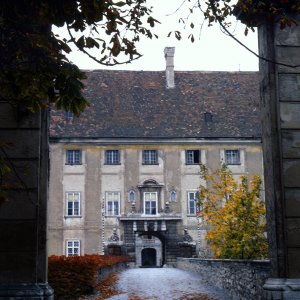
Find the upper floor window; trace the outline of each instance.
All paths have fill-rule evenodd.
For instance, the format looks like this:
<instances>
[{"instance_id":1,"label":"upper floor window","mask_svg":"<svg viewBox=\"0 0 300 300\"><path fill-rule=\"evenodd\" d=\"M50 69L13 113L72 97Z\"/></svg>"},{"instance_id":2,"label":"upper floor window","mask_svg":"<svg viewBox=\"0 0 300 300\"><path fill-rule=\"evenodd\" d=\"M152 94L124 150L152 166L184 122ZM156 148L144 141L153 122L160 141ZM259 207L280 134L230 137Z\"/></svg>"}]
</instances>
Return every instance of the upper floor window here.
<instances>
[{"instance_id":1,"label":"upper floor window","mask_svg":"<svg viewBox=\"0 0 300 300\"><path fill-rule=\"evenodd\" d=\"M105 193L106 203L106 215L111 216L118 216L120 212L120 192L107 192Z\"/></svg>"},{"instance_id":2,"label":"upper floor window","mask_svg":"<svg viewBox=\"0 0 300 300\"><path fill-rule=\"evenodd\" d=\"M134 190L130 190L128 193L128 201L131 202L135 202L136 200L136 195Z\"/></svg>"},{"instance_id":3,"label":"upper floor window","mask_svg":"<svg viewBox=\"0 0 300 300\"><path fill-rule=\"evenodd\" d=\"M172 190L170 193L170 201L172 202L176 202L177 196L177 194L175 190Z\"/></svg>"},{"instance_id":4,"label":"upper floor window","mask_svg":"<svg viewBox=\"0 0 300 300\"><path fill-rule=\"evenodd\" d=\"M241 163L240 160L240 151L238 150L225 150L225 163L228 165L239 165Z\"/></svg>"},{"instance_id":5,"label":"upper floor window","mask_svg":"<svg viewBox=\"0 0 300 300\"><path fill-rule=\"evenodd\" d=\"M188 214L191 215L196 215L197 211L197 192L195 191L191 192L188 192Z\"/></svg>"},{"instance_id":6,"label":"upper floor window","mask_svg":"<svg viewBox=\"0 0 300 300\"><path fill-rule=\"evenodd\" d=\"M66 150L66 164L69 165L81 165L82 163L82 154L81 150Z\"/></svg>"},{"instance_id":7,"label":"upper floor window","mask_svg":"<svg viewBox=\"0 0 300 300\"><path fill-rule=\"evenodd\" d=\"M158 155L157 150L144 150L143 153L143 164L150 165L158 164Z\"/></svg>"},{"instance_id":8,"label":"upper floor window","mask_svg":"<svg viewBox=\"0 0 300 300\"><path fill-rule=\"evenodd\" d=\"M80 254L80 240L70 240L66 241L66 256L79 256Z\"/></svg>"},{"instance_id":9,"label":"upper floor window","mask_svg":"<svg viewBox=\"0 0 300 300\"><path fill-rule=\"evenodd\" d=\"M200 164L201 160L200 150L186 150L186 164Z\"/></svg>"},{"instance_id":10,"label":"upper floor window","mask_svg":"<svg viewBox=\"0 0 300 300\"><path fill-rule=\"evenodd\" d=\"M119 150L106 150L105 153L105 164L112 165L120 164L120 154Z\"/></svg>"},{"instance_id":11,"label":"upper floor window","mask_svg":"<svg viewBox=\"0 0 300 300\"><path fill-rule=\"evenodd\" d=\"M80 216L80 192L66 192L66 215L69 216Z\"/></svg>"},{"instance_id":12,"label":"upper floor window","mask_svg":"<svg viewBox=\"0 0 300 300\"><path fill-rule=\"evenodd\" d=\"M157 192L144 192L144 214L147 215L156 215L157 213Z\"/></svg>"}]
</instances>

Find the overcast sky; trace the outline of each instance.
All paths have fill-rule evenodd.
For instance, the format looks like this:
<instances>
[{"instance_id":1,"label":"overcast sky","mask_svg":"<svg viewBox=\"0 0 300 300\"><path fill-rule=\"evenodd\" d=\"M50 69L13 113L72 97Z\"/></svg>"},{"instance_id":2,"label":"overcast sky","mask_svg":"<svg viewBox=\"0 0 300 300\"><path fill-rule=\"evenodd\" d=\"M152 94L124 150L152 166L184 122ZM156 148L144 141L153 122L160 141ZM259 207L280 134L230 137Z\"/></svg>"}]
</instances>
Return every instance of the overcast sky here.
<instances>
[{"instance_id":1,"label":"overcast sky","mask_svg":"<svg viewBox=\"0 0 300 300\"><path fill-rule=\"evenodd\" d=\"M129 64L110 67L110 69L139 70L165 70L164 47L175 47L175 70L183 70L190 71L194 70L203 71L254 71L258 70L258 60L254 55L250 53L231 38L222 32L218 26L208 27L205 22L200 33L200 26L196 26L194 30L195 38L195 42L191 43L187 38L188 34L192 32L190 26L186 32L182 24L178 22L178 18L188 16L188 9L183 7L178 11L177 9L184 0L148 0L154 7L154 16L163 23L155 26L155 32L159 35L159 39L148 40L144 38L137 47L143 57ZM233 20L231 30L235 36L255 52L257 52L257 37L256 33L249 32L247 37L244 36L244 25ZM82 69L102 69L109 68L98 64L76 50L67 57ZM179 29L183 34L183 39L178 42L174 36L167 38L168 32ZM195 14L192 22L201 24L203 20L203 16Z\"/></svg>"}]
</instances>

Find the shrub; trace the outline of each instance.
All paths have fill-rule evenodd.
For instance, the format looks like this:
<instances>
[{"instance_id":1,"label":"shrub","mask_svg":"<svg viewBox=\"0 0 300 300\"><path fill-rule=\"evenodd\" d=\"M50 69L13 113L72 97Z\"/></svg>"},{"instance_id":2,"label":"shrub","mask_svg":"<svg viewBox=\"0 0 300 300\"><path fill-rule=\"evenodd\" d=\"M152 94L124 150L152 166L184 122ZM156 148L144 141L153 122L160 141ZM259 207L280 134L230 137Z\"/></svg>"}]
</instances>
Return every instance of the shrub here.
<instances>
[{"instance_id":1,"label":"shrub","mask_svg":"<svg viewBox=\"0 0 300 300\"><path fill-rule=\"evenodd\" d=\"M109 267L120 262L124 262L128 261L128 257L124 256L114 256L92 255L86 255L82 256L74 256L70 257L62 256L50 256L48 262L48 278L50 286L55 290L55 299L75 299L81 296L91 294L93 293L94 287L97 283L98 276L99 272L102 268Z\"/></svg>"}]
</instances>

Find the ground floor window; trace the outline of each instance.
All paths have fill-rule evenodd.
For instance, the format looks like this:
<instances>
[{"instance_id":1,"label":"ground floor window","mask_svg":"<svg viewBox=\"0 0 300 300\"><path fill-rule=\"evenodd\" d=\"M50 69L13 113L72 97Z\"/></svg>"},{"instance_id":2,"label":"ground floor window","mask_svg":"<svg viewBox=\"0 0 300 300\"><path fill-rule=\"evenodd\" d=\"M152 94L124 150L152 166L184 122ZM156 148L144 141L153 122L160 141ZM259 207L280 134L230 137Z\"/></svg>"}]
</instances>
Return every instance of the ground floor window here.
<instances>
[{"instance_id":1,"label":"ground floor window","mask_svg":"<svg viewBox=\"0 0 300 300\"><path fill-rule=\"evenodd\" d=\"M66 256L79 256L80 254L80 241L78 240L67 240L66 243Z\"/></svg>"}]
</instances>

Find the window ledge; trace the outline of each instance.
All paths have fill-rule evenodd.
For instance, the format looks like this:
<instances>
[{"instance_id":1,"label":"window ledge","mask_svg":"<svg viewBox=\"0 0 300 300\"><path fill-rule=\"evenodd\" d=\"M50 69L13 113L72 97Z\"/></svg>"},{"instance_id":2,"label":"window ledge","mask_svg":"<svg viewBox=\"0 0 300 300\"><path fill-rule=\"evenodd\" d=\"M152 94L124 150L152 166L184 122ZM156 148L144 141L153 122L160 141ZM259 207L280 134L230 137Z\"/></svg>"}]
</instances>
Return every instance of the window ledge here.
<instances>
[{"instance_id":1,"label":"window ledge","mask_svg":"<svg viewBox=\"0 0 300 300\"><path fill-rule=\"evenodd\" d=\"M104 163L105 166L114 166L121 165L121 163Z\"/></svg>"},{"instance_id":2,"label":"window ledge","mask_svg":"<svg viewBox=\"0 0 300 300\"><path fill-rule=\"evenodd\" d=\"M70 218L72 219L77 218L82 218L82 215L76 216L71 216L65 215L64 217L65 219Z\"/></svg>"},{"instance_id":3,"label":"window ledge","mask_svg":"<svg viewBox=\"0 0 300 300\"><path fill-rule=\"evenodd\" d=\"M159 165L159 163L147 164L149 163L142 163L142 165L147 165L145 166L149 165L147 166Z\"/></svg>"}]
</instances>

